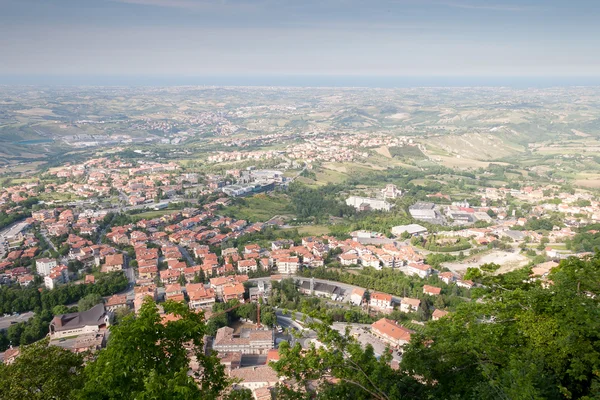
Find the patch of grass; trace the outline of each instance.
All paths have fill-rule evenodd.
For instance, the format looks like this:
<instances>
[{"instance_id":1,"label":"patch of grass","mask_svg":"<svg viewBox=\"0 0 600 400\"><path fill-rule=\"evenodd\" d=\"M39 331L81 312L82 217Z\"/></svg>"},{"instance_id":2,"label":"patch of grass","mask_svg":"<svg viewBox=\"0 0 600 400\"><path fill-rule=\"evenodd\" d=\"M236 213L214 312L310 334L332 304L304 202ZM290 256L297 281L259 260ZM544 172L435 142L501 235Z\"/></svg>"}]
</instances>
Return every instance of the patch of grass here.
<instances>
[{"instance_id":1,"label":"patch of grass","mask_svg":"<svg viewBox=\"0 0 600 400\"><path fill-rule=\"evenodd\" d=\"M305 226L301 226L297 228L299 233L299 234L309 236L319 236L328 234L330 232L329 227L322 225L307 225Z\"/></svg>"},{"instance_id":2,"label":"patch of grass","mask_svg":"<svg viewBox=\"0 0 600 400\"><path fill-rule=\"evenodd\" d=\"M389 151L392 157L407 160L422 160L427 158L420 149L416 146L404 146L402 147L390 147Z\"/></svg>"},{"instance_id":3,"label":"patch of grass","mask_svg":"<svg viewBox=\"0 0 600 400\"><path fill-rule=\"evenodd\" d=\"M252 222L264 222L278 215L290 215L290 201L287 196L277 195L258 194L253 196L244 198L237 199L233 205L227 207L221 211L221 214L238 219L243 219Z\"/></svg>"},{"instance_id":4,"label":"patch of grass","mask_svg":"<svg viewBox=\"0 0 600 400\"><path fill-rule=\"evenodd\" d=\"M169 215L181 211L179 210L156 210L154 211L149 211L138 214L133 215L132 218L135 220L148 219L152 219L161 217L164 215Z\"/></svg>"}]
</instances>

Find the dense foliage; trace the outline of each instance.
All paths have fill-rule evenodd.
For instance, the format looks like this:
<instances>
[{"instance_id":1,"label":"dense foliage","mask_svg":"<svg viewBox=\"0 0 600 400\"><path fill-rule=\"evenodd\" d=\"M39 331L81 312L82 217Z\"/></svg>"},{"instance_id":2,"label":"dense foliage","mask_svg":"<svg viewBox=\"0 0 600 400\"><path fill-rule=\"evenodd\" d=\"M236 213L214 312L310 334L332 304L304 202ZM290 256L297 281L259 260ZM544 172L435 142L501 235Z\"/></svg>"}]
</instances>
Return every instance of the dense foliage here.
<instances>
[{"instance_id":1,"label":"dense foliage","mask_svg":"<svg viewBox=\"0 0 600 400\"><path fill-rule=\"evenodd\" d=\"M455 285L448 286L435 277L431 277L424 279L406 275L400 272L387 268L380 270L376 270L372 268L365 268L353 273L320 267L314 269L301 271L301 275L307 277L312 277L346 283L368 289L374 291L378 291L404 297L423 297L423 285L428 284L440 287L442 288L442 295L449 295L448 297L455 297L459 296L468 297L469 293L466 289L460 288Z\"/></svg>"},{"instance_id":2,"label":"dense foliage","mask_svg":"<svg viewBox=\"0 0 600 400\"><path fill-rule=\"evenodd\" d=\"M206 327L202 314L193 312L185 304L169 301L163 304L165 312L180 318L164 323L153 300L147 299L137 316L127 316L118 324L111 328L110 346L100 351L96 359L88 364L84 371L85 383L82 390L76 392L75 398L91 400L102 399L217 399L230 384L229 380L225 377L224 368L215 355L205 356L203 349L203 338ZM200 369L192 375L188 374L190 366L188 354L194 355Z\"/></svg>"},{"instance_id":3,"label":"dense foliage","mask_svg":"<svg viewBox=\"0 0 600 400\"><path fill-rule=\"evenodd\" d=\"M0 313L18 313L40 309L50 310L57 305L64 305L74 303L86 295L93 293L103 296L112 295L125 289L128 284L128 280L122 272L117 271L108 274L104 274L93 284L71 284L63 285L51 290L44 290L41 292L36 288L24 288L13 286L0 288Z\"/></svg>"},{"instance_id":4,"label":"dense foliage","mask_svg":"<svg viewBox=\"0 0 600 400\"><path fill-rule=\"evenodd\" d=\"M11 365L0 364L0 399L61 400L71 399L72 390L81 388L83 384L83 357L79 354L54 346L48 346L48 341L44 340L21 348L21 353Z\"/></svg>"},{"instance_id":5,"label":"dense foliage","mask_svg":"<svg viewBox=\"0 0 600 400\"><path fill-rule=\"evenodd\" d=\"M422 332L414 334L404 353L399 370L394 370L386 364L374 357L372 348L360 349L350 337L337 334L326 326L317 327L320 340L325 346L304 352L298 347L280 346L281 360L274 366L280 374L295 378L299 385L292 390L279 388L286 398L300 398L306 389L313 398L370 398L391 400L412 398L435 399L600 399L600 254L589 260L570 259L562 261L549 277L553 283L547 286L525 280L521 271L506 278L494 277L487 281L490 291L481 301L462 303L450 317L428 323ZM315 380L319 385L319 392L313 392Z\"/></svg>"},{"instance_id":6,"label":"dense foliage","mask_svg":"<svg viewBox=\"0 0 600 400\"><path fill-rule=\"evenodd\" d=\"M325 217L329 215L339 217L349 216L355 214L355 209L336 199L339 193L343 188L338 185L334 185L330 184L319 188L311 188L298 183L294 183L290 185L288 192L291 198L295 214L301 219L307 219L313 217L317 219Z\"/></svg>"},{"instance_id":7,"label":"dense foliage","mask_svg":"<svg viewBox=\"0 0 600 400\"><path fill-rule=\"evenodd\" d=\"M16 323L11 325L4 331L0 332L0 351L4 351L11 345L15 346L31 344L45 337L48 333L49 324L52 319L53 315L49 310L44 310L36 314L28 321Z\"/></svg>"}]
</instances>

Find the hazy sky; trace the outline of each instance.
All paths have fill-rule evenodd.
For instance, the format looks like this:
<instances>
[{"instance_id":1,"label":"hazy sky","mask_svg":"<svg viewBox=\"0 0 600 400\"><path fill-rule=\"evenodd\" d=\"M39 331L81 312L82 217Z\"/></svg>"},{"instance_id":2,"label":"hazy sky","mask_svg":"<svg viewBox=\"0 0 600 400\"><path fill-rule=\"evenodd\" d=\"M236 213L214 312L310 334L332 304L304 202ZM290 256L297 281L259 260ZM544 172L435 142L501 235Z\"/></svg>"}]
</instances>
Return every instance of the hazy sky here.
<instances>
[{"instance_id":1,"label":"hazy sky","mask_svg":"<svg viewBox=\"0 0 600 400\"><path fill-rule=\"evenodd\" d=\"M434 76L600 76L600 0L0 0L0 75L34 75L45 74L70 75L134 75L297 74Z\"/></svg>"}]
</instances>

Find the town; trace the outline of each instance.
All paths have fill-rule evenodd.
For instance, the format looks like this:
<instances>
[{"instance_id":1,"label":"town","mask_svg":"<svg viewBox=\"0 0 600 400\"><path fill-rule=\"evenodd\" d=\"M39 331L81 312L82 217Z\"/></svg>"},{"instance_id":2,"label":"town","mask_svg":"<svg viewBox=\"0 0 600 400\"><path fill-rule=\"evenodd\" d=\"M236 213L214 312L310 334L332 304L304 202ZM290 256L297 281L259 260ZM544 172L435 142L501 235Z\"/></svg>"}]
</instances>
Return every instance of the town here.
<instances>
[{"instance_id":1,"label":"town","mask_svg":"<svg viewBox=\"0 0 600 400\"><path fill-rule=\"evenodd\" d=\"M81 356L88 366L110 352L120 327L145 320L154 306L158 323L165 330L196 318L203 334L182 344L189 376L206 374L203 360L216 356L233 392L264 400L300 383L284 365L295 350L306 357L314 352L327 352L337 342L330 337L342 338L398 374L414 359L415 343L436 328L463 319L463 310L492 302L498 291L519 286L552 289L561 266L593 259L600 242L600 200L596 184L600 162L594 155L569 153L578 146L594 147L594 142L575 133L568 141L542 138L521 145L525 152L514 151L515 146L466 130L460 119L413 121L399 110L391 110L378 120L361 113L348 117L346 108L330 111L337 101L328 98L312 109L303 90L289 89L294 102L207 111L187 118L161 119L142 117L134 122L116 115L99 121L82 115L59 129L112 129L125 124L130 132L149 132L145 140L115 133L100 140L82 135L53 137L54 144L38 143L48 153L67 150L69 157L42 161L26 170L10 159L0 175L0 358L5 366L16 365L27 349L43 343ZM321 112L315 121L328 117L327 109L337 118L331 125L278 124L279 116L308 116ZM321 380L313 378L298 390L331 383L334 376ZM477 156L461 144L464 138L479 149ZM440 124L456 124L448 135L440 134ZM501 153L496 159L485 152L492 146ZM250 92L239 89L237 104ZM504 97L501 90L489 102ZM342 98L354 92L342 89ZM366 98L378 101L367 90Z\"/></svg>"}]
</instances>

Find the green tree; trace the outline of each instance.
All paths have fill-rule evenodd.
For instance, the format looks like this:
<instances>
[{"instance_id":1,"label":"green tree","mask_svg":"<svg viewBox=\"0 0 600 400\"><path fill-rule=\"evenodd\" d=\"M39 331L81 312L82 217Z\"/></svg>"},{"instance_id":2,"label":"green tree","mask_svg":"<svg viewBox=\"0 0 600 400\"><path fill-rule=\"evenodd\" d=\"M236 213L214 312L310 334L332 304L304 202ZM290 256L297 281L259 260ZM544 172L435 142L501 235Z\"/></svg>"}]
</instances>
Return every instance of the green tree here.
<instances>
[{"instance_id":1,"label":"green tree","mask_svg":"<svg viewBox=\"0 0 600 400\"><path fill-rule=\"evenodd\" d=\"M311 324L312 328L316 330L318 338L325 346L317 348L313 345L307 350L303 350L299 343L291 347L288 342L282 342L279 347L280 361L270 364L278 374L293 379L295 383L291 390L278 386L278 398L288 399L305 398L301 393L308 392L312 398L327 399L376 399L380 400L403 399L425 399L426 388L404 372L394 369L390 366L391 356L389 351L377 358L370 344L364 348L347 333L343 335L324 324ZM316 392L313 384L316 380L318 384ZM334 379L322 379L327 376Z\"/></svg>"},{"instance_id":2,"label":"green tree","mask_svg":"<svg viewBox=\"0 0 600 400\"><path fill-rule=\"evenodd\" d=\"M253 394L251 390L246 388L244 388L240 389L232 390L226 398L228 400L253 400L254 398Z\"/></svg>"},{"instance_id":3,"label":"green tree","mask_svg":"<svg viewBox=\"0 0 600 400\"><path fill-rule=\"evenodd\" d=\"M560 266L552 271L549 278L554 284L547 289L538 284L526 283L522 278L509 285L491 283L496 288L481 302L464 303L449 317L427 324L422 334L415 334L404 354L401 367L410 373L420 376L436 399L474 398L482 399L596 399L600 394L600 382L598 376L600 369L600 349L598 345L600 324L600 285L600 259L598 255L590 260L569 259L561 262Z\"/></svg>"},{"instance_id":4,"label":"green tree","mask_svg":"<svg viewBox=\"0 0 600 400\"><path fill-rule=\"evenodd\" d=\"M206 327L202 314L193 313L185 304L171 301L164 302L164 311L180 319L163 323L156 304L148 297L143 304L138 315L127 316L117 325L111 326L111 338L109 346L98 354L97 358L86 366L84 373L86 382L83 389L78 393L78 398L87 400L108 399L217 399L230 384L216 355L205 355L203 349L203 337L206 332ZM200 369L192 375L188 374L190 367L188 353L196 357Z\"/></svg>"},{"instance_id":5,"label":"green tree","mask_svg":"<svg viewBox=\"0 0 600 400\"><path fill-rule=\"evenodd\" d=\"M21 353L11 365L0 364L0 399L18 399L45 400L50 399L61 400L72 399L72 391L81 388L83 384L83 357L79 354L54 346L48 346L48 340L43 340L31 345L21 347Z\"/></svg>"},{"instance_id":6,"label":"green tree","mask_svg":"<svg viewBox=\"0 0 600 400\"><path fill-rule=\"evenodd\" d=\"M481 271L479 268L473 267L469 267L466 272L464 276L464 279L469 280L480 280L483 276Z\"/></svg>"},{"instance_id":7,"label":"green tree","mask_svg":"<svg viewBox=\"0 0 600 400\"><path fill-rule=\"evenodd\" d=\"M58 315L65 314L69 312L69 308L67 306L63 305L58 305L54 307L53 306L52 313L54 315Z\"/></svg>"},{"instance_id":8,"label":"green tree","mask_svg":"<svg viewBox=\"0 0 600 400\"><path fill-rule=\"evenodd\" d=\"M97 293L90 293L78 301L78 308L79 312L82 312L90 309L96 305L102 303L103 299L101 295Z\"/></svg>"}]
</instances>

